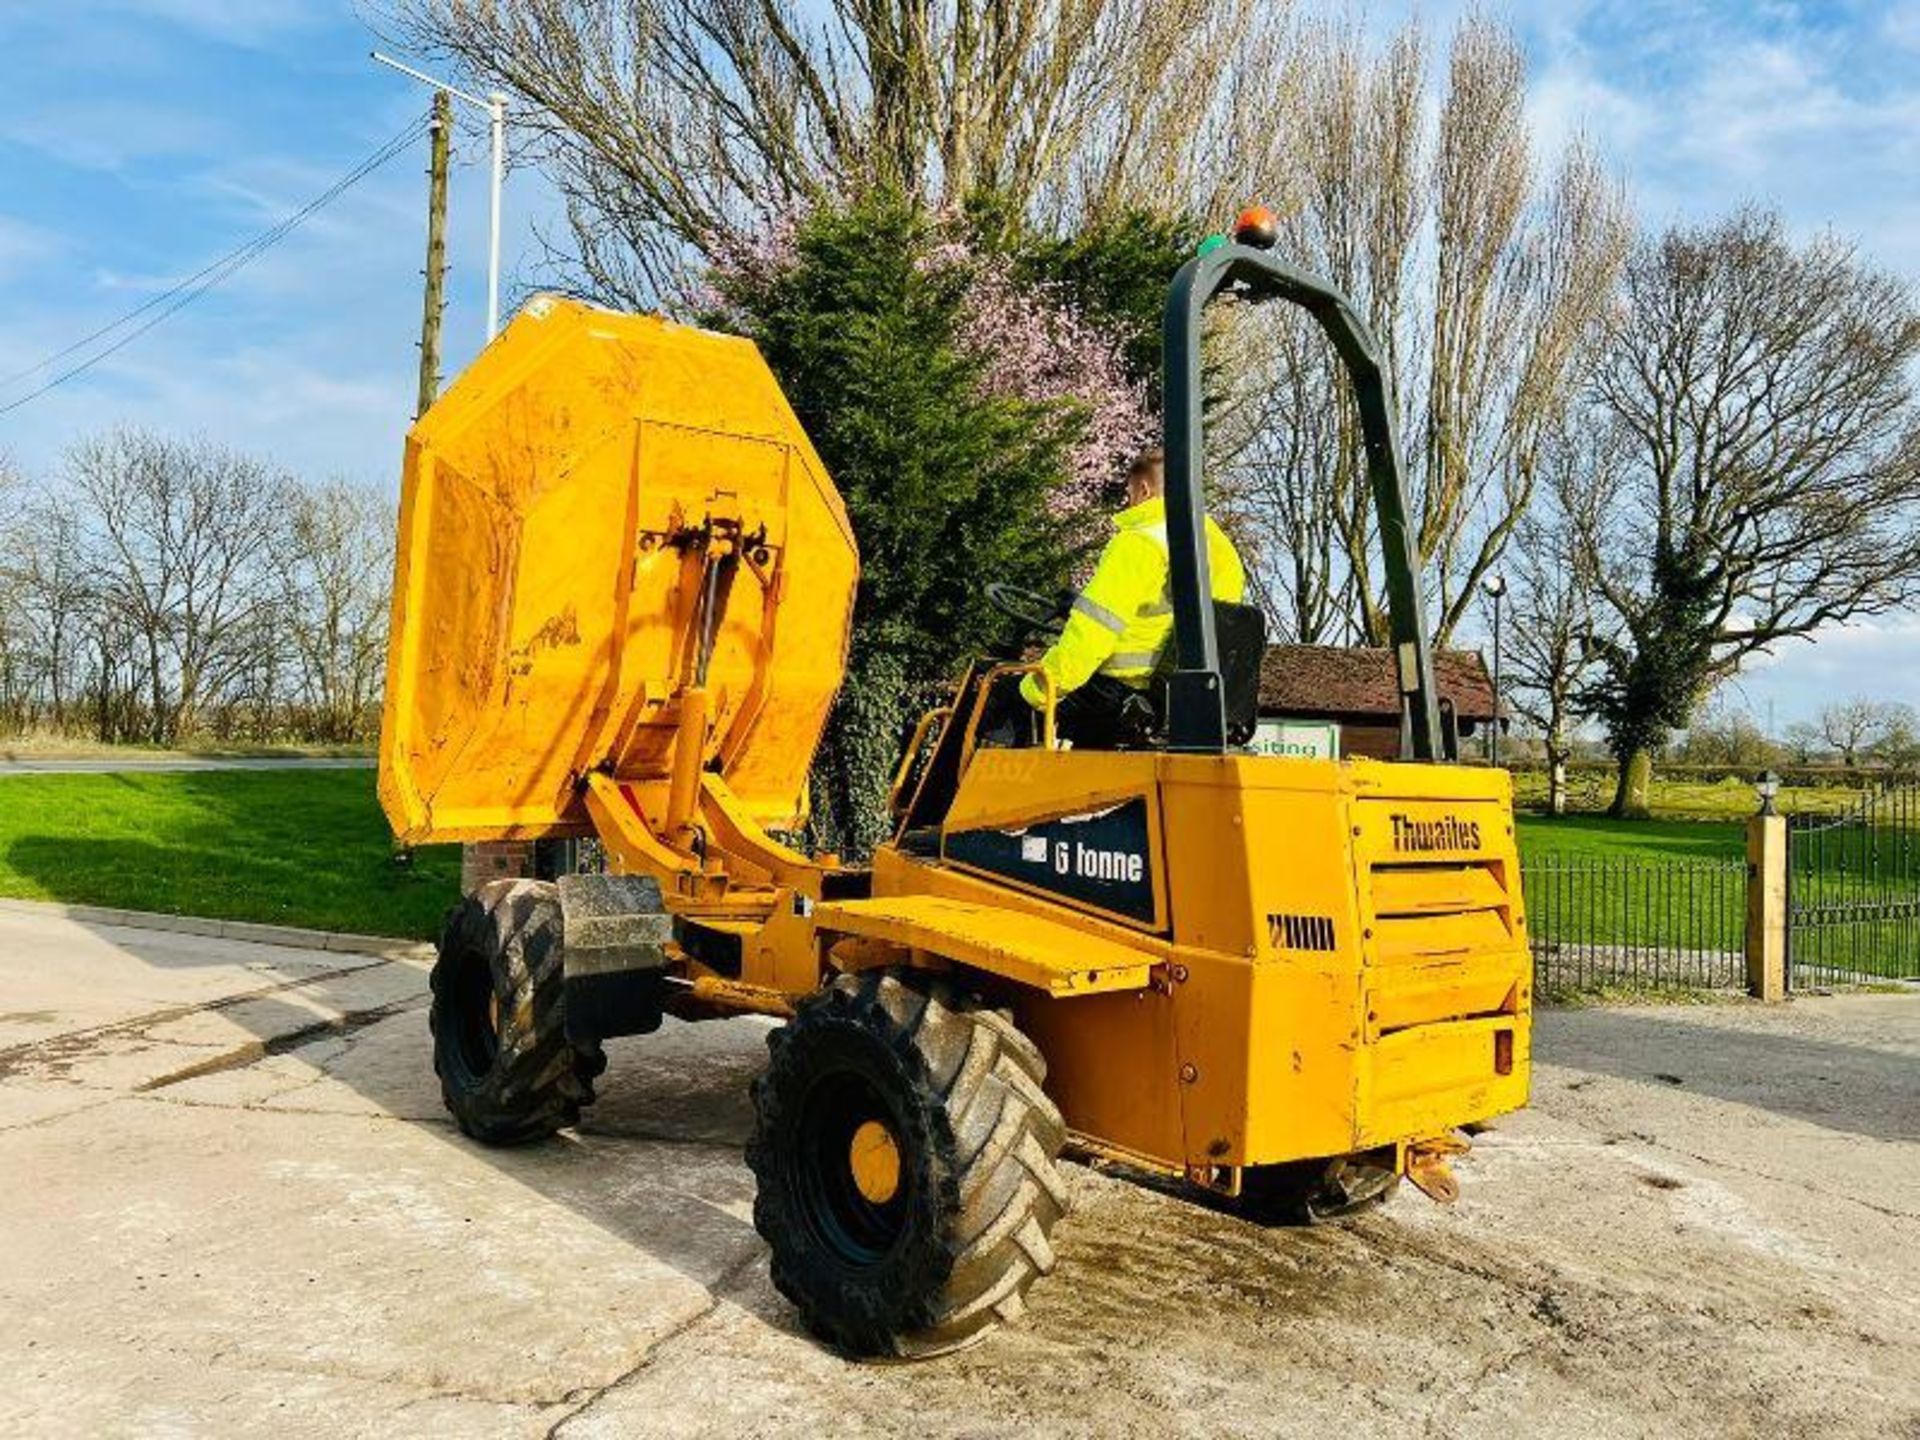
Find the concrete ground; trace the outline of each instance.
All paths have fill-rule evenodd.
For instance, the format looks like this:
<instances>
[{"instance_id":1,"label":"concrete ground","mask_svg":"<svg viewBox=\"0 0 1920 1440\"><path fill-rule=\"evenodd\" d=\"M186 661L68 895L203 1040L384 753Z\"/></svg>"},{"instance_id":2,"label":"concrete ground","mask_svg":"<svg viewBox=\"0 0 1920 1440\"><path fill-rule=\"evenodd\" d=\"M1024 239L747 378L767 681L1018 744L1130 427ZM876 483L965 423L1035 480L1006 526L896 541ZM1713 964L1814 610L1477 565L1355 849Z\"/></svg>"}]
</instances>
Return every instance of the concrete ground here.
<instances>
[{"instance_id":1,"label":"concrete ground","mask_svg":"<svg viewBox=\"0 0 1920 1440\"><path fill-rule=\"evenodd\" d=\"M1461 1168L1462 1200L1445 1210L1408 1191L1365 1217L1313 1231L1269 1230L1074 1166L1075 1209L1056 1234L1062 1268L1033 1291L1028 1319L958 1357L915 1367L852 1366L809 1343L769 1285L742 1161L746 1083L765 1053L761 1021L706 1024L616 1044L601 1100L579 1131L527 1150L491 1153L463 1140L444 1119L428 1062L423 963L0 913L0 1434L21 1435L501 1436L984 1434L1155 1435L1920 1435L1920 1000L1904 995L1801 1000L1787 1006L1592 1010L1541 1015L1533 1108L1484 1135Z\"/></svg>"}]
</instances>

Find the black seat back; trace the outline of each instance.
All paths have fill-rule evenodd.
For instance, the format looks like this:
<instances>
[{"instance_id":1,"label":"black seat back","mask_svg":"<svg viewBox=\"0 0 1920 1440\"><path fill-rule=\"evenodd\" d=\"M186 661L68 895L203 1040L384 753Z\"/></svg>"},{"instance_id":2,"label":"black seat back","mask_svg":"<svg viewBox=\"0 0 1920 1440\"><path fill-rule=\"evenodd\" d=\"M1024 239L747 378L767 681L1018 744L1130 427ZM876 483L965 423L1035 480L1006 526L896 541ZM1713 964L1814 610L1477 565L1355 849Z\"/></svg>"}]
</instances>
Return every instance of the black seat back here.
<instances>
[{"instance_id":1,"label":"black seat back","mask_svg":"<svg viewBox=\"0 0 1920 1440\"><path fill-rule=\"evenodd\" d=\"M1258 607L1215 600L1214 613L1229 742L1242 745L1252 738L1257 724L1261 667L1266 648L1265 616Z\"/></svg>"},{"instance_id":2,"label":"black seat back","mask_svg":"<svg viewBox=\"0 0 1920 1440\"><path fill-rule=\"evenodd\" d=\"M1257 726L1261 666L1266 648L1265 616L1258 607L1216 600L1214 604L1215 632L1224 697L1228 742L1241 746L1251 739ZM1171 637L1162 650L1152 692L1156 716L1156 731L1164 735L1166 708L1166 676L1176 667L1176 646Z\"/></svg>"}]
</instances>

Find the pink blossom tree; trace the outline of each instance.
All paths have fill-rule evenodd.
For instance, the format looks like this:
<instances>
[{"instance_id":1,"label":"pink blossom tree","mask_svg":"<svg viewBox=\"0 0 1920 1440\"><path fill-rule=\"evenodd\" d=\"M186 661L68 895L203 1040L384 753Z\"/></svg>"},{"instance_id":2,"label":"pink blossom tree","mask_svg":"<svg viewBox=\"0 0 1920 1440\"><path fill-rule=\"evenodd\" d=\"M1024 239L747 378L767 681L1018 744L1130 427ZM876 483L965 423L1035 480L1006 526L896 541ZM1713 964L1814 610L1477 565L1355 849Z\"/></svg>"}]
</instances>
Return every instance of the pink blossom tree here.
<instances>
[{"instance_id":1,"label":"pink blossom tree","mask_svg":"<svg viewBox=\"0 0 1920 1440\"><path fill-rule=\"evenodd\" d=\"M1070 453L1070 473L1048 498L1050 512L1066 520L1098 508L1127 459L1153 441L1158 429L1145 386L1126 372L1123 337L1103 332L1045 285L1021 285L1005 255L973 255L957 244L948 244L929 257L930 263L964 265L970 271L958 341L983 362L982 386L987 393L1039 403L1065 403L1077 407L1085 417L1084 430Z\"/></svg>"},{"instance_id":2,"label":"pink blossom tree","mask_svg":"<svg viewBox=\"0 0 1920 1440\"><path fill-rule=\"evenodd\" d=\"M1159 427L1147 386L1129 372L1124 355L1129 337L1091 321L1051 284L1022 281L1007 255L984 250L961 236L959 218L950 216L938 222L943 235L915 259L922 271L957 273L965 287L954 343L980 362L979 397L1006 398L1037 405L1070 407L1084 422L1068 457L1067 472L1046 498L1048 513L1069 524L1091 517L1111 494L1115 478L1133 455L1156 440ZM711 263L706 278L689 299L691 308L742 330L747 317L732 314L724 296L763 290L767 281L796 263L795 237L802 222L790 216L762 233L737 240Z\"/></svg>"}]
</instances>

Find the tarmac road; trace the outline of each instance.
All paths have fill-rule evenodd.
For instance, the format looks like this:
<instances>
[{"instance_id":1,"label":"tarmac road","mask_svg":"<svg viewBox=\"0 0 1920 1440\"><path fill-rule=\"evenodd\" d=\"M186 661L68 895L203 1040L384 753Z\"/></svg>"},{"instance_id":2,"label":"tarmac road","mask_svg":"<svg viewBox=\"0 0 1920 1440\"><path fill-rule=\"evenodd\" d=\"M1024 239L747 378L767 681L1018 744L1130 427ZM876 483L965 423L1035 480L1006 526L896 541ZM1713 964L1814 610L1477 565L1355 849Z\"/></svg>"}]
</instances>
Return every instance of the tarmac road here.
<instances>
[{"instance_id":1,"label":"tarmac road","mask_svg":"<svg viewBox=\"0 0 1920 1440\"><path fill-rule=\"evenodd\" d=\"M956 1435L1920 1435L1920 998L1868 995L1749 1007L1559 1011L1539 1017L1534 1108L1480 1137L1451 1210L1406 1191L1381 1211L1316 1231L1269 1230L1074 1166L1075 1209L1056 1234L1062 1267L1033 1291L1028 1319L960 1356L916 1367L852 1366L809 1343L769 1285L741 1155L748 1079L765 1054L763 1021L680 1026L616 1046L600 1099L579 1131L522 1151L484 1151L444 1120L428 1060L423 962L76 923L44 912L0 908L0 1432L9 1435L533 1436Z\"/></svg>"}]
</instances>

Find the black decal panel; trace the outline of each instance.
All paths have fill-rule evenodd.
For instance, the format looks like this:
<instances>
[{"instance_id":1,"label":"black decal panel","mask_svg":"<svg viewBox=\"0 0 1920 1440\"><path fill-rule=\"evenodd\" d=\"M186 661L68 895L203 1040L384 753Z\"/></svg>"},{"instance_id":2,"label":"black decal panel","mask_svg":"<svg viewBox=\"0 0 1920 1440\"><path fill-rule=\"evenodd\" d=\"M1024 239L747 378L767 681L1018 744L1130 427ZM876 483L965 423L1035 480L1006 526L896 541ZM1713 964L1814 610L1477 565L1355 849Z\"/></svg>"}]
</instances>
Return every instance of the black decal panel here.
<instances>
[{"instance_id":1,"label":"black decal panel","mask_svg":"<svg viewBox=\"0 0 1920 1440\"><path fill-rule=\"evenodd\" d=\"M1023 827L949 832L945 839L944 856L951 862L1007 878L1060 897L1148 923L1156 920L1147 799L1142 796L1090 812L1034 822Z\"/></svg>"}]
</instances>

